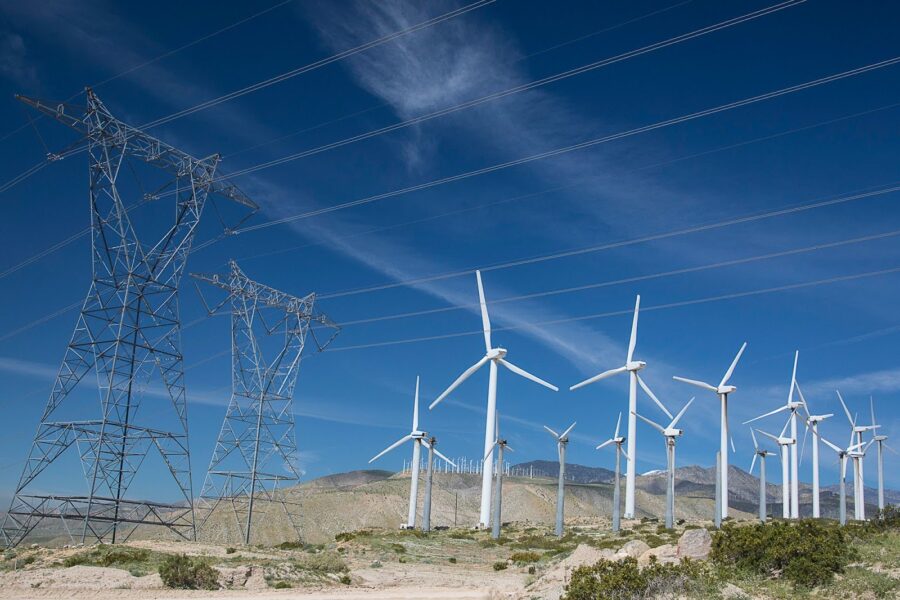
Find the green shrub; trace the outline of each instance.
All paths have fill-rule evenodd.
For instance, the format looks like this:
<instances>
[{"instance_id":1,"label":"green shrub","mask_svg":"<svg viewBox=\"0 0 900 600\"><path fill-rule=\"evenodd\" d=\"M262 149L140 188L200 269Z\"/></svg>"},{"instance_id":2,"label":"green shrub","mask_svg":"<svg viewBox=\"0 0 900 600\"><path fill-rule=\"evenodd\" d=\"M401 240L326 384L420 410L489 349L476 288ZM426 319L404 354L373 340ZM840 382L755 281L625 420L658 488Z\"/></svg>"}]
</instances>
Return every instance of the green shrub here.
<instances>
[{"instance_id":1,"label":"green shrub","mask_svg":"<svg viewBox=\"0 0 900 600\"><path fill-rule=\"evenodd\" d=\"M635 558L629 557L619 561L602 560L592 566L583 566L574 570L561 600L592 600L609 598L623 600L676 596L690 590L696 581L707 575L703 567L699 564L686 559L679 564L662 564L651 559L650 566L640 569Z\"/></svg>"},{"instance_id":2,"label":"green shrub","mask_svg":"<svg viewBox=\"0 0 900 600\"><path fill-rule=\"evenodd\" d=\"M291 550L304 549L305 545L303 542L298 540L299 541L286 541L281 543L276 546L276 548L284 550Z\"/></svg>"},{"instance_id":3,"label":"green shrub","mask_svg":"<svg viewBox=\"0 0 900 600\"><path fill-rule=\"evenodd\" d=\"M448 561L453 564L455 564L457 563L457 559L454 557L449 557Z\"/></svg>"},{"instance_id":4,"label":"green shrub","mask_svg":"<svg viewBox=\"0 0 900 600\"><path fill-rule=\"evenodd\" d=\"M713 536L710 558L717 564L730 566L766 577L782 576L799 588L811 588L831 581L835 573L841 573L856 555L843 530L835 524L812 520L804 520L794 523L780 521L744 526L727 524Z\"/></svg>"},{"instance_id":5,"label":"green shrub","mask_svg":"<svg viewBox=\"0 0 900 600\"><path fill-rule=\"evenodd\" d=\"M337 552L326 551L304 557L302 561L298 562L297 566L302 569L322 573L344 573L349 571L348 567L341 556Z\"/></svg>"},{"instance_id":6,"label":"green shrub","mask_svg":"<svg viewBox=\"0 0 900 600\"><path fill-rule=\"evenodd\" d=\"M541 559L538 553L531 551L524 551L522 552L516 552L511 555L510 558L513 562L523 564L536 562Z\"/></svg>"},{"instance_id":7,"label":"green shrub","mask_svg":"<svg viewBox=\"0 0 900 600\"><path fill-rule=\"evenodd\" d=\"M159 567L159 573L164 585L169 588L186 589L198 589L213 590L218 589L218 572L203 561L190 559L186 554L168 556Z\"/></svg>"},{"instance_id":8,"label":"green shrub","mask_svg":"<svg viewBox=\"0 0 900 600\"><path fill-rule=\"evenodd\" d=\"M236 548L232 547L227 547L225 550L226 554L233 554L236 552Z\"/></svg>"},{"instance_id":9,"label":"green shrub","mask_svg":"<svg viewBox=\"0 0 900 600\"><path fill-rule=\"evenodd\" d=\"M528 574L533 575L536 573L536 569L534 565L532 565L528 567Z\"/></svg>"},{"instance_id":10,"label":"green shrub","mask_svg":"<svg viewBox=\"0 0 900 600\"><path fill-rule=\"evenodd\" d=\"M393 543L389 544L389 546L393 551L399 554L403 554L406 553L406 547L401 544L397 543Z\"/></svg>"},{"instance_id":11,"label":"green shrub","mask_svg":"<svg viewBox=\"0 0 900 600\"><path fill-rule=\"evenodd\" d=\"M282 580L278 580L272 587L275 589L289 589L293 587L291 583L287 581Z\"/></svg>"},{"instance_id":12,"label":"green shrub","mask_svg":"<svg viewBox=\"0 0 900 600\"><path fill-rule=\"evenodd\" d=\"M498 571L507 569L507 565L508 566L506 561L500 561L493 563L493 570Z\"/></svg>"},{"instance_id":13,"label":"green shrub","mask_svg":"<svg viewBox=\"0 0 900 600\"><path fill-rule=\"evenodd\" d=\"M334 538L336 542L347 542L352 540L356 537L354 533L350 532L342 532L335 535Z\"/></svg>"},{"instance_id":14,"label":"green shrub","mask_svg":"<svg viewBox=\"0 0 900 600\"><path fill-rule=\"evenodd\" d=\"M348 575L342 575L339 580L342 584L346 585L350 585L352 581L350 576Z\"/></svg>"},{"instance_id":15,"label":"green shrub","mask_svg":"<svg viewBox=\"0 0 900 600\"><path fill-rule=\"evenodd\" d=\"M36 561L36 557L33 555L29 555L22 559L21 563L24 567L25 566L32 564Z\"/></svg>"}]
</instances>

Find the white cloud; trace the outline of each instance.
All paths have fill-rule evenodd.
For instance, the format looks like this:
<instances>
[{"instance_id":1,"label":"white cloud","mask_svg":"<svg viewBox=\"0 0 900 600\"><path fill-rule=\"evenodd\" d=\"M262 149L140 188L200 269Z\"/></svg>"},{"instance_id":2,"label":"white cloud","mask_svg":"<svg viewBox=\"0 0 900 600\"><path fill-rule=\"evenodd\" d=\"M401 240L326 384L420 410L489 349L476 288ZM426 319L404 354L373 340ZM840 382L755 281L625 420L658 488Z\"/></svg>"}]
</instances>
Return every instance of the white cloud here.
<instances>
[{"instance_id":1,"label":"white cloud","mask_svg":"<svg viewBox=\"0 0 900 600\"><path fill-rule=\"evenodd\" d=\"M0 75L27 89L31 89L37 86L37 69L30 60L24 39L18 33L0 31Z\"/></svg>"}]
</instances>

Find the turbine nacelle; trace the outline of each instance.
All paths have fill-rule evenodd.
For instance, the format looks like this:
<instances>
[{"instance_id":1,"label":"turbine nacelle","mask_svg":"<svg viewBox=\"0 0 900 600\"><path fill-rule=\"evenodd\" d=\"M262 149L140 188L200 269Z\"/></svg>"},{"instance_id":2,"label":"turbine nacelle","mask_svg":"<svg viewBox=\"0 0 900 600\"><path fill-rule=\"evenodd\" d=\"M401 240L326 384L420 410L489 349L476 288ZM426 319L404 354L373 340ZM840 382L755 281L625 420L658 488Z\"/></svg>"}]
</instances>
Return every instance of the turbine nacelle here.
<instances>
[{"instance_id":1,"label":"turbine nacelle","mask_svg":"<svg viewBox=\"0 0 900 600\"><path fill-rule=\"evenodd\" d=\"M490 360L502 359L506 356L508 352L506 349L499 347L495 348L492 348L486 352L485 357Z\"/></svg>"},{"instance_id":2,"label":"turbine nacelle","mask_svg":"<svg viewBox=\"0 0 900 600\"><path fill-rule=\"evenodd\" d=\"M647 363L643 361L628 361L625 366L626 371L638 371L646 367Z\"/></svg>"},{"instance_id":3,"label":"turbine nacelle","mask_svg":"<svg viewBox=\"0 0 900 600\"><path fill-rule=\"evenodd\" d=\"M663 432L663 436L670 438L680 437L683 433L683 429L670 428L666 428Z\"/></svg>"},{"instance_id":4,"label":"turbine nacelle","mask_svg":"<svg viewBox=\"0 0 900 600\"><path fill-rule=\"evenodd\" d=\"M733 385L721 385L716 388L716 392L721 395L726 395L732 393L736 391L737 387Z\"/></svg>"},{"instance_id":5,"label":"turbine nacelle","mask_svg":"<svg viewBox=\"0 0 900 600\"><path fill-rule=\"evenodd\" d=\"M807 417L806 421L810 423L817 423L821 422L830 417L834 414L826 414L824 415L811 415Z\"/></svg>"}]
</instances>

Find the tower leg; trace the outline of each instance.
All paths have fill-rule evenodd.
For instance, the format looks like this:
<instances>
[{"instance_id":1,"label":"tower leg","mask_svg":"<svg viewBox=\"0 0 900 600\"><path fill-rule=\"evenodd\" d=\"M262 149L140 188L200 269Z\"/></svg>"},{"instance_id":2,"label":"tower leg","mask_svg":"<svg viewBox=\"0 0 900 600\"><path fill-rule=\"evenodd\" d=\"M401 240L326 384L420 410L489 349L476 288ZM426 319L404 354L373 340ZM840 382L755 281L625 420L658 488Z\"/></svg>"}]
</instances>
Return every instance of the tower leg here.
<instances>
[{"instance_id":1,"label":"tower leg","mask_svg":"<svg viewBox=\"0 0 900 600\"><path fill-rule=\"evenodd\" d=\"M424 497L422 530L426 532L431 531L431 525L430 523L431 511L433 473L434 441L432 441L428 450L427 460L425 493Z\"/></svg>"},{"instance_id":2,"label":"tower leg","mask_svg":"<svg viewBox=\"0 0 900 600\"><path fill-rule=\"evenodd\" d=\"M491 360L489 367L489 378L488 401L485 432L484 455L487 455L494 443L496 415L497 369L496 361ZM481 503L478 527L485 528L490 524L492 481L492 469L483 461L481 472L482 476Z\"/></svg>"},{"instance_id":3,"label":"tower leg","mask_svg":"<svg viewBox=\"0 0 900 600\"><path fill-rule=\"evenodd\" d=\"M629 405L627 443L627 453L632 459L627 461L626 470L625 518L634 518L635 510L636 456L636 425L637 373L634 371L629 371Z\"/></svg>"},{"instance_id":4,"label":"tower leg","mask_svg":"<svg viewBox=\"0 0 900 600\"><path fill-rule=\"evenodd\" d=\"M558 538L563 536L564 522L564 503L565 485L564 481L565 475L565 461L566 443L559 443L559 469L558 490L556 520L556 528L555 532Z\"/></svg>"}]
</instances>

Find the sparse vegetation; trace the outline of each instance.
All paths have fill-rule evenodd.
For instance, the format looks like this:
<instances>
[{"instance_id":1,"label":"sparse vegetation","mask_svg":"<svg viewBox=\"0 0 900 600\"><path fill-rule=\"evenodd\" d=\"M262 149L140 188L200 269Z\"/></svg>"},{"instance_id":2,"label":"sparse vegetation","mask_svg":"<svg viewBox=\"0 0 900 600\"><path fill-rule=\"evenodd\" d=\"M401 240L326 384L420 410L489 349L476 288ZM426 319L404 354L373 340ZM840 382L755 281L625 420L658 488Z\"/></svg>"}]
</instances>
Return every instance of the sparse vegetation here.
<instances>
[{"instance_id":1,"label":"sparse vegetation","mask_svg":"<svg viewBox=\"0 0 900 600\"><path fill-rule=\"evenodd\" d=\"M70 567L79 565L94 566L127 568L146 563L152 557L149 550L125 547L114 547L101 545L91 550L76 554L66 558L63 562L63 566Z\"/></svg>"},{"instance_id":2,"label":"sparse vegetation","mask_svg":"<svg viewBox=\"0 0 900 600\"><path fill-rule=\"evenodd\" d=\"M520 564L524 564L537 562L541 557L538 553L531 551L525 551L523 552L516 552L511 555L510 558L513 562Z\"/></svg>"},{"instance_id":3,"label":"sparse vegetation","mask_svg":"<svg viewBox=\"0 0 900 600\"><path fill-rule=\"evenodd\" d=\"M236 548L232 547L227 547L225 550L226 554L233 554L236 552Z\"/></svg>"},{"instance_id":4,"label":"sparse vegetation","mask_svg":"<svg viewBox=\"0 0 900 600\"><path fill-rule=\"evenodd\" d=\"M184 554L168 556L160 566L158 571L165 587L180 589L196 589L213 590L218 589L218 572L202 560L193 559Z\"/></svg>"},{"instance_id":5,"label":"sparse vegetation","mask_svg":"<svg viewBox=\"0 0 900 600\"><path fill-rule=\"evenodd\" d=\"M573 570L571 579L561 600L593 600L604 599L627 600L664 596L668 597L689 592L698 587L700 581L709 577L704 565L684 559L680 564L662 564L654 561L642 570L635 559L630 557L619 561L602 560L591 566L583 566Z\"/></svg>"},{"instance_id":6,"label":"sparse vegetation","mask_svg":"<svg viewBox=\"0 0 900 600\"><path fill-rule=\"evenodd\" d=\"M493 569L494 571L498 571L507 569L507 565L508 566L506 561L498 561L494 563L493 564Z\"/></svg>"},{"instance_id":7,"label":"sparse vegetation","mask_svg":"<svg viewBox=\"0 0 900 600\"><path fill-rule=\"evenodd\" d=\"M329 551L325 551L306 556L295 564L299 569L321 573L347 573L349 569L345 561L337 552Z\"/></svg>"}]
</instances>

